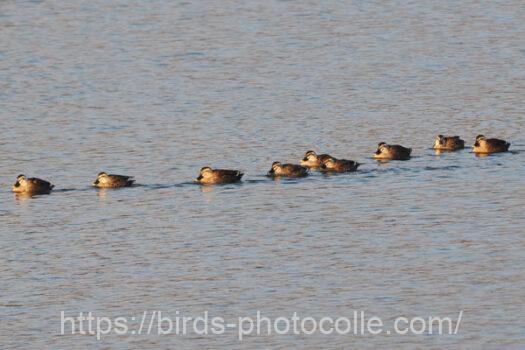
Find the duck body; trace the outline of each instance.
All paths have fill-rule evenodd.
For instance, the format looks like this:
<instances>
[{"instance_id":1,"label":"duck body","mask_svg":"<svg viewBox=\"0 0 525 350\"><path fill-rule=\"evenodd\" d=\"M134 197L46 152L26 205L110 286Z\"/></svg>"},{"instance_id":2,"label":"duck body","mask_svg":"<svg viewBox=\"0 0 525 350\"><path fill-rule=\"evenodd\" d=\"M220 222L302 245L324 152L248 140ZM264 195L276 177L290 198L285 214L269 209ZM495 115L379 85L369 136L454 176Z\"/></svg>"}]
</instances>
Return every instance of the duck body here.
<instances>
[{"instance_id":1,"label":"duck body","mask_svg":"<svg viewBox=\"0 0 525 350\"><path fill-rule=\"evenodd\" d=\"M488 139L483 135L478 135L475 142L473 146L473 152L480 154L488 154L492 153L505 152L509 149L510 145L507 141L499 139L493 138Z\"/></svg>"},{"instance_id":2,"label":"duck body","mask_svg":"<svg viewBox=\"0 0 525 350\"><path fill-rule=\"evenodd\" d=\"M410 159L412 149L410 148L404 147L400 145L389 145L383 142L378 144L377 151L374 153L373 158L381 160L406 160Z\"/></svg>"},{"instance_id":3,"label":"duck body","mask_svg":"<svg viewBox=\"0 0 525 350\"><path fill-rule=\"evenodd\" d=\"M222 184L239 182L244 174L241 171L237 170L217 169L213 169L209 167L203 167L201 170L199 175L195 181L201 184Z\"/></svg>"},{"instance_id":4,"label":"duck body","mask_svg":"<svg viewBox=\"0 0 525 350\"><path fill-rule=\"evenodd\" d=\"M465 147L465 142L458 136L448 136L438 135L436 138L433 148L434 149L436 150L451 151L462 149Z\"/></svg>"},{"instance_id":5,"label":"duck body","mask_svg":"<svg viewBox=\"0 0 525 350\"><path fill-rule=\"evenodd\" d=\"M351 172L356 171L360 164L352 160L341 159L337 159L332 157L329 157L323 161L321 166L321 170L327 172L340 172L338 173L347 172Z\"/></svg>"},{"instance_id":6,"label":"duck body","mask_svg":"<svg viewBox=\"0 0 525 350\"><path fill-rule=\"evenodd\" d=\"M311 150L306 152L304 158L300 160L300 165L304 167L311 168L317 168L321 167L322 164L325 159L331 158L331 156L327 154L316 154L313 150L312 152Z\"/></svg>"},{"instance_id":7,"label":"duck body","mask_svg":"<svg viewBox=\"0 0 525 350\"><path fill-rule=\"evenodd\" d=\"M99 188L115 188L128 187L132 186L135 181L132 176L119 175L113 174L108 174L104 172L98 173L97 179L93 182L93 186Z\"/></svg>"},{"instance_id":8,"label":"duck body","mask_svg":"<svg viewBox=\"0 0 525 350\"><path fill-rule=\"evenodd\" d=\"M304 177L308 175L308 169L304 166L293 164L282 164L279 162L273 162L272 167L268 173L268 176L273 177Z\"/></svg>"},{"instance_id":9,"label":"duck body","mask_svg":"<svg viewBox=\"0 0 525 350\"><path fill-rule=\"evenodd\" d=\"M13 184L12 190L14 193L35 194L46 194L50 193L54 186L50 182L37 178L27 178L23 175L19 175L14 185Z\"/></svg>"}]
</instances>

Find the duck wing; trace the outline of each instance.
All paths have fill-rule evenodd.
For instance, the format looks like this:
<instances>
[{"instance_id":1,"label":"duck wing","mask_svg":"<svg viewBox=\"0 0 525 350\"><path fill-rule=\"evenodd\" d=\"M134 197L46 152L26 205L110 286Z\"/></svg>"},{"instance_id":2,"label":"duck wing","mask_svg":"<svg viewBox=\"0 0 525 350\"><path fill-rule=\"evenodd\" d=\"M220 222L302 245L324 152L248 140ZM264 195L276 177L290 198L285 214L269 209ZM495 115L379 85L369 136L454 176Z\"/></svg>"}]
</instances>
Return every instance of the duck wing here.
<instances>
[{"instance_id":1,"label":"duck wing","mask_svg":"<svg viewBox=\"0 0 525 350\"><path fill-rule=\"evenodd\" d=\"M355 171L359 165L360 164L352 160L342 159L337 161L340 162L340 163L342 167L345 171Z\"/></svg>"},{"instance_id":2,"label":"duck wing","mask_svg":"<svg viewBox=\"0 0 525 350\"><path fill-rule=\"evenodd\" d=\"M403 151L406 155L410 155L412 150L412 148L404 147L405 146L400 146Z\"/></svg>"},{"instance_id":3,"label":"duck wing","mask_svg":"<svg viewBox=\"0 0 525 350\"><path fill-rule=\"evenodd\" d=\"M241 171L237 170L219 169L215 169L214 171L217 176L227 178L237 179L241 179L244 174Z\"/></svg>"},{"instance_id":4,"label":"duck wing","mask_svg":"<svg viewBox=\"0 0 525 350\"><path fill-rule=\"evenodd\" d=\"M133 178L133 176L119 175L115 174L111 174L107 176L115 183L120 185L124 185L131 186L135 181Z\"/></svg>"},{"instance_id":5,"label":"duck wing","mask_svg":"<svg viewBox=\"0 0 525 350\"><path fill-rule=\"evenodd\" d=\"M111 175L107 175L111 178L117 179L120 180L128 180L133 178L133 176L120 175L116 174L109 174Z\"/></svg>"},{"instance_id":6,"label":"duck wing","mask_svg":"<svg viewBox=\"0 0 525 350\"><path fill-rule=\"evenodd\" d=\"M412 149L399 145L391 145L390 148L394 157L398 158L399 159L408 159L410 156Z\"/></svg>"},{"instance_id":7,"label":"duck wing","mask_svg":"<svg viewBox=\"0 0 525 350\"><path fill-rule=\"evenodd\" d=\"M346 160L347 165L351 168L355 170L360 164L358 162L351 160Z\"/></svg>"},{"instance_id":8,"label":"duck wing","mask_svg":"<svg viewBox=\"0 0 525 350\"><path fill-rule=\"evenodd\" d=\"M510 145L507 141L499 139L493 138L491 139L487 139L487 143L488 143L494 146L501 147L506 147L507 145L511 146Z\"/></svg>"},{"instance_id":9,"label":"duck wing","mask_svg":"<svg viewBox=\"0 0 525 350\"><path fill-rule=\"evenodd\" d=\"M46 188L51 189L55 186L50 183L50 182L37 178L30 178L26 180L29 182L34 186L38 188Z\"/></svg>"},{"instance_id":10,"label":"duck wing","mask_svg":"<svg viewBox=\"0 0 525 350\"><path fill-rule=\"evenodd\" d=\"M287 170L285 171L293 175L299 176L303 176L307 174L308 173L308 169L305 167L295 164L283 164L282 167Z\"/></svg>"},{"instance_id":11,"label":"duck wing","mask_svg":"<svg viewBox=\"0 0 525 350\"><path fill-rule=\"evenodd\" d=\"M325 160L330 158L334 158L332 157L328 154L320 154L319 156L318 154L318 159L320 162L321 163Z\"/></svg>"}]
</instances>

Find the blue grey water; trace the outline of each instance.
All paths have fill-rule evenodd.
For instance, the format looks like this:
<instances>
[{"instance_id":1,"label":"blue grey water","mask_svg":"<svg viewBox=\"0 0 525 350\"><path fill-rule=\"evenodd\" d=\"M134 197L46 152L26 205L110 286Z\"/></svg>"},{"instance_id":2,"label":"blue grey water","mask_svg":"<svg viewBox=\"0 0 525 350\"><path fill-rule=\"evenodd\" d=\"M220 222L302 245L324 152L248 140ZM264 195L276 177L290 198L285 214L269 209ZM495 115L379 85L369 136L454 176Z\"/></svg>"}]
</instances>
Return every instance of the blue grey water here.
<instances>
[{"instance_id":1,"label":"blue grey water","mask_svg":"<svg viewBox=\"0 0 525 350\"><path fill-rule=\"evenodd\" d=\"M5 349L252 348L525 348L525 242L523 209L525 202L525 5L523 1L231 1L57 1L0 1L0 347ZM166 315L200 316L203 311L232 320L261 311L265 316L351 317L355 309L391 324L396 316L446 316L456 319L464 311L457 335L252 335L239 342L234 331L218 336L106 335L99 341L92 335L60 335L60 310L70 315L91 311L98 316L140 317L145 310L160 310ZM299 181L272 181L264 176L273 161L297 162L309 148L363 163L358 173L333 176L312 175ZM512 152L477 158L469 149L437 156L431 149L436 134L460 134L470 146L478 133L510 140ZM245 170L245 181L239 185L201 187L191 183L203 165ZM57 186L52 194L30 198L15 197L9 190L19 173L47 179ZM134 175L140 187L100 192L89 187L99 171ZM380 140L414 148L412 160L378 164L370 158Z\"/></svg>"}]
</instances>

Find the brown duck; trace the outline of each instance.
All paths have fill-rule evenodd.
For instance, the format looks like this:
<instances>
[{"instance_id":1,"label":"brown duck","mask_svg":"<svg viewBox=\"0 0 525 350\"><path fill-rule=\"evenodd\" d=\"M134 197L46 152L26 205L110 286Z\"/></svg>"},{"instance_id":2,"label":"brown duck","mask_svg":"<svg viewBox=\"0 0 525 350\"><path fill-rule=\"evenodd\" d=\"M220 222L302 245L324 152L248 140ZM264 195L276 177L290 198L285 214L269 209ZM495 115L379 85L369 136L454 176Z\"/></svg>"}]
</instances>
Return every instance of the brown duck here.
<instances>
[{"instance_id":1,"label":"brown duck","mask_svg":"<svg viewBox=\"0 0 525 350\"><path fill-rule=\"evenodd\" d=\"M219 184L232 183L239 182L244 174L238 170L214 169L207 167L203 167L200 171L199 175L195 181L201 184Z\"/></svg>"},{"instance_id":2,"label":"brown duck","mask_svg":"<svg viewBox=\"0 0 525 350\"><path fill-rule=\"evenodd\" d=\"M464 148L465 142L458 136L448 136L438 135L435 140L434 147L432 148L436 150L451 151L462 149Z\"/></svg>"},{"instance_id":3,"label":"brown duck","mask_svg":"<svg viewBox=\"0 0 525 350\"><path fill-rule=\"evenodd\" d=\"M119 175L113 174L108 174L104 172L98 174L97 179L93 182L93 186L99 188L115 188L128 187L132 186L135 181L132 176Z\"/></svg>"},{"instance_id":4,"label":"brown duck","mask_svg":"<svg viewBox=\"0 0 525 350\"><path fill-rule=\"evenodd\" d=\"M50 182L37 178L28 178L24 175L19 175L15 183L12 188L13 193L36 194L46 194L50 193L54 186Z\"/></svg>"},{"instance_id":5,"label":"brown duck","mask_svg":"<svg viewBox=\"0 0 525 350\"><path fill-rule=\"evenodd\" d=\"M303 177L308 175L308 169L302 166L294 164L282 164L279 162L274 162L269 172L268 171L268 176L273 177Z\"/></svg>"},{"instance_id":6,"label":"brown duck","mask_svg":"<svg viewBox=\"0 0 525 350\"><path fill-rule=\"evenodd\" d=\"M331 157L324 159L321 168L322 171L331 172L352 172L357 170L359 163L352 160L338 159Z\"/></svg>"},{"instance_id":7,"label":"brown duck","mask_svg":"<svg viewBox=\"0 0 525 350\"><path fill-rule=\"evenodd\" d=\"M384 159L393 160L406 160L410 159L412 149L404 147L400 145L389 145L384 142L378 144L377 150L374 154L373 157L380 160Z\"/></svg>"},{"instance_id":8,"label":"brown duck","mask_svg":"<svg viewBox=\"0 0 525 350\"><path fill-rule=\"evenodd\" d=\"M488 139L483 135L477 135L475 143L473 146L473 153L486 154L504 152L508 151L510 145L507 141L499 139L494 138Z\"/></svg>"}]
</instances>

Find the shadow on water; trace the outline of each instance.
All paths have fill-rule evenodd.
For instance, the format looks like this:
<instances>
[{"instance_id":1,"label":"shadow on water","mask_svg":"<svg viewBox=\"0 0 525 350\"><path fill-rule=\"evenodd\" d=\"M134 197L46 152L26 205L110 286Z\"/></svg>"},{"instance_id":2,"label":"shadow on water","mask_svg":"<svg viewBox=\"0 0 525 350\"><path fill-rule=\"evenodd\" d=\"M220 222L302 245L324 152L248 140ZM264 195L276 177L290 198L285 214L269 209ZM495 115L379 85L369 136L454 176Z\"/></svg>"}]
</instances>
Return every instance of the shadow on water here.
<instances>
[{"instance_id":1,"label":"shadow on water","mask_svg":"<svg viewBox=\"0 0 525 350\"><path fill-rule=\"evenodd\" d=\"M186 183L172 184L142 184L141 186L147 190L147 191L156 190L166 189L173 188L178 188L190 185L194 185L193 184L192 182L184 182Z\"/></svg>"},{"instance_id":2,"label":"shadow on water","mask_svg":"<svg viewBox=\"0 0 525 350\"><path fill-rule=\"evenodd\" d=\"M333 171L327 171L319 172L320 175L324 178L338 177L351 176L356 176L359 174L364 174L366 173L366 169L365 171L359 170L354 171L341 172Z\"/></svg>"},{"instance_id":3,"label":"shadow on water","mask_svg":"<svg viewBox=\"0 0 525 350\"><path fill-rule=\"evenodd\" d=\"M92 190L95 188L91 187L87 187L85 188L77 188L79 189L73 188L55 189L51 192L56 193L60 193L77 192L82 192Z\"/></svg>"},{"instance_id":4,"label":"shadow on water","mask_svg":"<svg viewBox=\"0 0 525 350\"><path fill-rule=\"evenodd\" d=\"M267 177L263 177L265 178L257 179L251 179L242 181L248 184L255 184L268 183L273 182L273 180Z\"/></svg>"},{"instance_id":5,"label":"shadow on water","mask_svg":"<svg viewBox=\"0 0 525 350\"><path fill-rule=\"evenodd\" d=\"M466 147L462 149L451 150L447 150L443 149L444 150L430 148L430 149L427 150L432 151L428 153L431 154L429 153L433 152L435 156L439 156L443 155L444 156L448 154L454 154L461 153L465 153L469 149Z\"/></svg>"},{"instance_id":6,"label":"shadow on water","mask_svg":"<svg viewBox=\"0 0 525 350\"><path fill-rule=\"evenodd\" d=\"M31 199L37 199L41 197L49 195L51 193L39 194L21 193L13 193L15 200L20 201L25 201Z\"/></svg>"}]
</instances>

